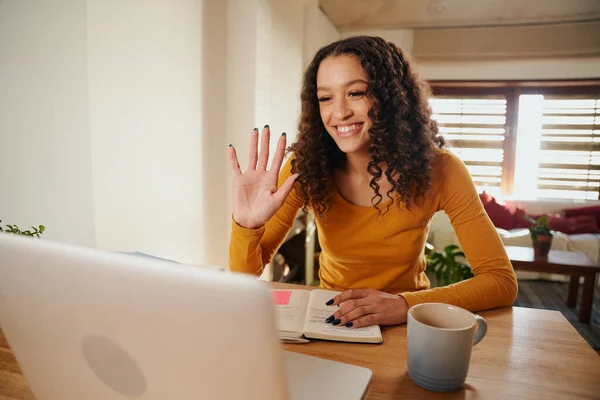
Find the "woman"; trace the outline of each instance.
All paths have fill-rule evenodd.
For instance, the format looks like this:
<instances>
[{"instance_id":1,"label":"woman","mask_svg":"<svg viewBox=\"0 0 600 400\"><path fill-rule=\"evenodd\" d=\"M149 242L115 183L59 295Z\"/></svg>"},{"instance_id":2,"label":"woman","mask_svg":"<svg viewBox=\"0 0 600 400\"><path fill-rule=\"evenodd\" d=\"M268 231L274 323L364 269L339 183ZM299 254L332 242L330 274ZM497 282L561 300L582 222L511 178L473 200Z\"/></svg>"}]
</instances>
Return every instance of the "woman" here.
<instances>
[{"instance_id":1,"label":"woman","mask_svg":"<svg viewBox=\"0 0 600 400\"><path fill-rule=\"evenodd\" d=\"M422 302L442 302L456 305L472 311L512 305L517 295L517 281L498 234L484 210L468 171L458 158L444 149L427 102L428 88L415 74L405 54L394 45L380 38L363 36L345 39L331 44L318 51L305 73L301 96L302 109L297 142L291 146L293 154L280 172L286 145L285 133L280 137L271 167L267 171L269 127L263 129L258 153L259 132L256 128L251 134L250 163L245 173L240 169L234 147L230 146L229 155L234 172L232 233L230 247L230 267L232 271L260 274L289 231L299 209L305 207L315 214L321 248L319 279L321 287L344 291L327 303L341 306L326 322L351 327L360 327L374 324L389 325L405 323L409 307ZM440 209L448 214L474 273L473 278L446 287L431 289L425 273L424 247L431 218Z\"/></svg>"}]
</instances>

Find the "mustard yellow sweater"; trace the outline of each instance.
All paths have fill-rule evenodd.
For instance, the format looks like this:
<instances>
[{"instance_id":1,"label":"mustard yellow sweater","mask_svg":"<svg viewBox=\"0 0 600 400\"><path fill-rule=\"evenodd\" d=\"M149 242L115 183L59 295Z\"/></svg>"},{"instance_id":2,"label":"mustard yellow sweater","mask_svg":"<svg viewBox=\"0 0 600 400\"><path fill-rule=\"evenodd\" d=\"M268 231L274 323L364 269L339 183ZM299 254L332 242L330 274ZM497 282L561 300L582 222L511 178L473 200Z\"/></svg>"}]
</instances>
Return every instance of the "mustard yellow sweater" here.
<instances>
[{"instance_id":1,"label":"mustard yellow sweater","mask_svg":"<svg viewBox=\"0 0 600 400\"><path fill-rule=\"evenodd\" d=\"M410 306L424 302L441 302L456 305L472 311L512 305L517 295L517 281L512 267L496 230L485 212L468 171L460 159L447 150L437 150L431 177L431 188L423 200L407 209L394 204L383 218L378 217L378 211L372 206L365 207L350 204L333 188L331 208L325 221L316 220L321 248L319 277L321 287L340 291L353 288L370 288L404 296ZM233 221L230 245L230 269L235 272L243 272L259 275L283 241L293 224L302 202L294 188L282 207L263 227L256 229L245 229ZM432 215L443 209L448 215L474 273L473 278L445 287L429 289L430 283L424 272L426 266L423 251ZM280 172L279 185L291 175L291 158Z\"/></svg>"}]
</instances>

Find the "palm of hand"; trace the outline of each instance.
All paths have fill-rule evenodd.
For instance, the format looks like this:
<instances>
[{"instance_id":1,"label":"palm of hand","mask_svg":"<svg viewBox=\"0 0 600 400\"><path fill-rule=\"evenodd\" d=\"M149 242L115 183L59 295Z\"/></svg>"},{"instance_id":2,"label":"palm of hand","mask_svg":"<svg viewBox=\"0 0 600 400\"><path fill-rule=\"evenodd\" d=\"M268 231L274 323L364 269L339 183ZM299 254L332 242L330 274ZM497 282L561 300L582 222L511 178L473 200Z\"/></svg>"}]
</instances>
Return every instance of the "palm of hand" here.
<instances>
[{"instance_id":1,"label":"palm of hand","mask_svg":"<svg viewBox=\"0 0 600 400\"><path fill-rule=\"evenodd\" d=\"M269 157L269 150L270 132L269 127L265 126L261 139L260 154L258 154L258 142L259 136L257 128L251 133L249 165L246 171L242 173L234 146L229 146L229 156L234 174L232 191L233 197L233 218L240 226L250 229L255 229L266 223L277 211L282 205L292 188L298 174L291 175L278 190L277 186L280 168L283 161L286 143L286 137L284 133L279 139L270 169L266 170Z\"/></svg>"},{"instance_id":2,"label":"palm of hand","mask_svg":"<svg viewBox=\"0 0 600 400\"><path fill-rule=\"evenodd\" d=\"M234 220L239 221L249 228L255 228L260 226L274 214L279 207L277 200L274 195L277 189L277 184L272 175L265 171L252 170L233 178L233 200Z\"/></svg>"}]
</instances>

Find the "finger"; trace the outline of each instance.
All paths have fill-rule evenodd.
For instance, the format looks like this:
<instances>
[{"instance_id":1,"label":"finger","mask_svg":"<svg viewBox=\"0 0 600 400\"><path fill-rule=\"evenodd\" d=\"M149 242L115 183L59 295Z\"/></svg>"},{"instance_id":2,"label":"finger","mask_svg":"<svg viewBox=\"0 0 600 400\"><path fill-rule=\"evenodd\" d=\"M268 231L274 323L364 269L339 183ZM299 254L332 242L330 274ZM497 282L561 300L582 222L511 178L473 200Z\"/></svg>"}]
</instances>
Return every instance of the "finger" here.
<instances>
[{"instance_id":1,"label":"finger","mask_svg":"<svg viewBox=\"0 0 600 400\"><path fill-rule=\"evenodd\" d=\"M335 325L338 325L350 327L354 326L354 321L355 321L365 316L375 314L376 310L374 306L370 305L366 305L364 306L360 306L355 308L349 312L344 315L338 317L334 317L334 322L340 321Z\"/></svg>"},{"instance_id":2,"label":"finger","mask_svg":"<svg viewBox=\"0 0 600 400\"><path fill-rule=\"evenodd\" d=\"M380 324L379 321L382 317L382 314L378 313L379 314L371 314L365 315L354 320L350 321L349 321L345 323L352 322L351 326L349 327L356 328L357 328Z\"/></svg>"},{"instance_id":3,"label":"finger","mask_svg":"<svg viewBox=\"0 0 600 400\"><path fill-rule=\"evenodd\" d=\"M339 306L338 310L333 314L335 319L339 319L352 311L357 308L366 306L367 304L366 298L361 298L359 299L353 299L342 302Z\"/></svg>"},{"instance_id":4,"label":"finger","mask_svg":"<svg viewBox=\"0 0 600 400\"><path fill-rule=\"evenodd\" d=\"M292 189L295 182L299 174L293 174L287 179L273 195L274 198L278 207L282 207L281 206L289 194Z\"/></svg>"},{"instance_id":5,"label":"finger","mask_svg":"<svg viewBox=\"0 0 600 400\"><path fill-rule=\"evenodd\" d=\"M235 148L231 145L229 145L228 153L233 172L237 176L241 175L242 174L240 166L238 160Z\"/></svg>"},{"instance_id":6,"label":"finger","mask_svg":"<svg viewBox=\"0 0 600 400\"><path fill-rule=\"evenodd\" d=\"M277 146L271 165L270 171L271 171L277 174L279 173L285 154L286 140L287 140L285 131L280 137L278 141Z\"/></svg>"},{"instance_id":7,"label":"finger","mask_svg":"<svg viewBox=\"0 0 600 400\"><path fill-rule=\"evenodd\" d=\"M269 156L270 133L270 129L268 125L265 125L260 141L260 150L258 158L258 163L256 167L257 170L266 170Z\"/></svg>"},{"instance_id":8,"label":"finger","mask_svg":"<svg viewBox=\"0 0 600 400\"><path fill-rule=\"evenodd\" d=\"M248 170L255 170L256 168L258 156L258 139L259 133L257 127L256 129L255 127L250 136L250 148L249 159Z\"/></svg>"},{"instance_id":9,"label":"finger","mask_svg":"<svg viewBox=\"0 0 600 400\"><path fill-rule=\"evenodd\" d=\"M371 289L351 289L343 292L331 299L325 304L329 306L334 305L338 305L343 302L352 299L357 298L361 298L366 297L369 293Z\"/></svg>"}]
</instances>

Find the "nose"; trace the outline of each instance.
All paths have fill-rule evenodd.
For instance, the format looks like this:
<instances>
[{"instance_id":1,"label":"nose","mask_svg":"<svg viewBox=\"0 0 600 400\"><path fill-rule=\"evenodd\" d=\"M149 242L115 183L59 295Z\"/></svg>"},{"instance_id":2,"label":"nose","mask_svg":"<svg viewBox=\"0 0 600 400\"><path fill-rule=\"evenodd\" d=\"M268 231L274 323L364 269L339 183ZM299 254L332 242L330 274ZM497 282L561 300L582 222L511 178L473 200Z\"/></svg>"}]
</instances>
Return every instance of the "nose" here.
<instances>
[{"instance_id":1,"label":"nose","mask_svg":"<svg viewBox=\"0 0 600 400\"><path fill-rule=\"evenodd\" d=\"M353 115L351 114L353 113L351 108L350 108L346 98L342 96L342 98L336 101L334 107L335 107L334 112L334 117L339 120L343 120L348 118Z\"/></svg>"}]
</instances>

